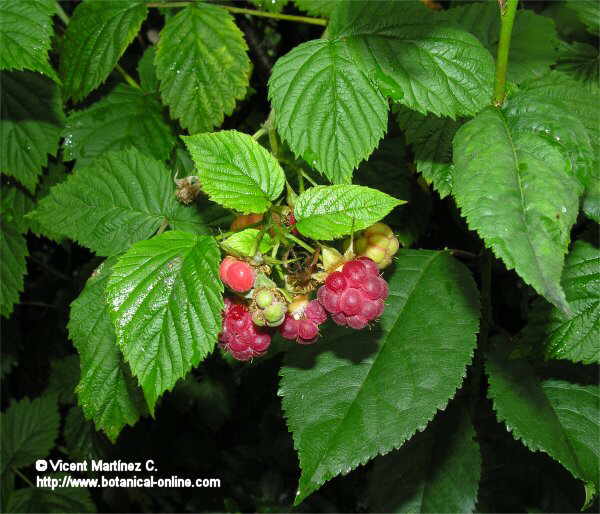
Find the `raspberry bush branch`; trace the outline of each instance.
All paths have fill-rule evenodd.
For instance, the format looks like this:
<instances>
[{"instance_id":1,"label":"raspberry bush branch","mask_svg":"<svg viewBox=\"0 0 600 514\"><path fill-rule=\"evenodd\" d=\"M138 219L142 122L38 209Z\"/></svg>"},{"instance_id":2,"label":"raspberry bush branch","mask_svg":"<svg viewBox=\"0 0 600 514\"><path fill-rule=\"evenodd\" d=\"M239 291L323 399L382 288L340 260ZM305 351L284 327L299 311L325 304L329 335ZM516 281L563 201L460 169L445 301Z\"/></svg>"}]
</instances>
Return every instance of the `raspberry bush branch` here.
<instances>
[{"instance_id":1,"label":"raspberry bush branch","mask_svg":"<svg viewBox=\"0 0 600 514\"><path fill-rule=\"evenodd\" d=\"M506 92L506 80L509 63L509 55L512 32L518 4L518 0L498 0L499 5L500 23L500 36L496 59L496 67L493 98L492 102L496 107L500 107L504 103Z\"/></svg>"}]
</instances>

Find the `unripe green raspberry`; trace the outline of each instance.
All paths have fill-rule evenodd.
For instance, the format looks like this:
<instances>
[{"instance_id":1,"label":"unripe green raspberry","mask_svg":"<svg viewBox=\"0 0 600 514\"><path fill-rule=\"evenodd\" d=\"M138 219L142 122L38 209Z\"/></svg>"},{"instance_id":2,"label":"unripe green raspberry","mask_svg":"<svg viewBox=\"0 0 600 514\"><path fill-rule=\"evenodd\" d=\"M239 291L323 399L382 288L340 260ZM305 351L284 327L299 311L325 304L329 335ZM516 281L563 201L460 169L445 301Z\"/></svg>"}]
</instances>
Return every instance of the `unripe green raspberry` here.
<instances>
[{"instance_id":1,"label":"unripe green raspberry","mask_svg":"<svg viewBox=\"0 0 600 514\"><path fill-rule=\"evenodd\" d=\"M286 306L280 303L274 303L263 310L263 316L270 326L277 326L283 322L286 310Z\"/></svg>"},{"instance_id":2,"label":"unripe green raspberry","mask_svg":"<svg viewBox=\"0 0 600 514\"><path fill-rule=\"evenodd\" d=\"M393 233L392 229L383 223L379 222L364 230L360 236L356 238L354 245L357 256L364 256L369 258L376 262L380 270L386 267L391 263L393 257L399 249L399 242Z\"/></svg>"},{"instance_id":3,"label":"unripe green raspberry","mask_svg":"<svg viewBox=\"0 0 600 514\"><path fill-rule=\"evenodd\" d=\"M255 297L256 302L259 308L265 309L271 305L275 299L273 293L267 289L263 289L258 291Z\"/></svg>"}]
</instances>

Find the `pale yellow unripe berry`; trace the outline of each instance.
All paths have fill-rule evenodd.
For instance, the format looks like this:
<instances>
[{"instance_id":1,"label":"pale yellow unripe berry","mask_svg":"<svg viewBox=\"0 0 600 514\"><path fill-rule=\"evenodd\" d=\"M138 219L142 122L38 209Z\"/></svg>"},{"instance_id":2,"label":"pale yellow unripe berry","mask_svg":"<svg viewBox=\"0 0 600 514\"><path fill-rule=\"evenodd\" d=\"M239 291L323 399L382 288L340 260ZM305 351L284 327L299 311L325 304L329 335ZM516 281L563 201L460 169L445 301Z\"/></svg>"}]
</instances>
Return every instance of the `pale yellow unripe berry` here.
<instances>
[{"instance_id":1,"label":"pale yellow unripe berry","mask_svg":"<svg viewBox=\"0 0 600 514\"><path fill-rule=\"evenodd\" d=\"M383 269L391 263L393 257L399 249L399 241L395 236L391 228L383 223L379 222L364 230L354 243L355 252L360 256L368 257L378 264L379 269Z\"/></svg>"}]
</instances>

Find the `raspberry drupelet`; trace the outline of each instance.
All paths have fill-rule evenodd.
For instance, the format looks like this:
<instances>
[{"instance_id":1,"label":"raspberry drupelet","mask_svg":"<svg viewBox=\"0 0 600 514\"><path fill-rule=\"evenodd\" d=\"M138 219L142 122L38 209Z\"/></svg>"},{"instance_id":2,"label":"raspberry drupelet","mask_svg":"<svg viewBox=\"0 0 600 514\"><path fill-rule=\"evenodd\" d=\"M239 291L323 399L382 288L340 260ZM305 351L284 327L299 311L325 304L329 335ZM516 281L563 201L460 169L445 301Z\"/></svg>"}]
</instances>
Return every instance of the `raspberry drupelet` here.
<instances>
[{"instance_id":1,"label":"raspberry drupelet","mask_svg":"<svg viewBox=\"0 0 600 514\"><path fill-rule=\"evenodd\" d=\"M255 357L259 357L265 353L269 347L271 342L271 336L268 331L257 326L252 322L252 318L247 306L242 303L235 303L230 298L225 298L225 308L223 314L223 322L222 331L219 335L220 346L231 354L236 360L247 361Z\"/></svg>"}]
</instances>

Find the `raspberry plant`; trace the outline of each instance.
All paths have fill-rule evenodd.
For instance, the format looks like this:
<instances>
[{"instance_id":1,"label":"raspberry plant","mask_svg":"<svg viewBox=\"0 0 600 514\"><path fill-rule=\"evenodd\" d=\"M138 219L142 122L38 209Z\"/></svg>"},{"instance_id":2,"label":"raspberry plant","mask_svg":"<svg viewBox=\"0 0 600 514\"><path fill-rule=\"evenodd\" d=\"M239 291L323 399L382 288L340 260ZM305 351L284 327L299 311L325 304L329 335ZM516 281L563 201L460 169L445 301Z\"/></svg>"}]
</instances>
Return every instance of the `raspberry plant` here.
<instances>
[{"instance_id":1,"label":"raspberry plant","mask_svg":"<svg viewBox=\"0 0 600 514\"><path fill-rule=\"evenodd\" d=\"M2 509L8 512L178 511L269 510L434 512L563 511L598 508L600 287L598 229L600 218L600 89L598 69L599 7L592 0L468 2L332 0L167 1L125 0L0 0L2 234L0 307L3 318L2 379ZM124 505L95 491L64 489L58 494L32 485L31 464L37 459L64 453L72 460L126 456L143 438L159 436L185 462L190 448L219 448L186 472L214 476L219 465L228 465L223 493L166 498L145 491ZM261 465L255 469L243 459L252 447ZM216 435L238 442L233 451Z\"/></svg>"}]
</instances>

